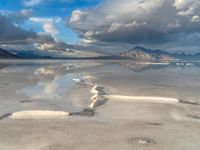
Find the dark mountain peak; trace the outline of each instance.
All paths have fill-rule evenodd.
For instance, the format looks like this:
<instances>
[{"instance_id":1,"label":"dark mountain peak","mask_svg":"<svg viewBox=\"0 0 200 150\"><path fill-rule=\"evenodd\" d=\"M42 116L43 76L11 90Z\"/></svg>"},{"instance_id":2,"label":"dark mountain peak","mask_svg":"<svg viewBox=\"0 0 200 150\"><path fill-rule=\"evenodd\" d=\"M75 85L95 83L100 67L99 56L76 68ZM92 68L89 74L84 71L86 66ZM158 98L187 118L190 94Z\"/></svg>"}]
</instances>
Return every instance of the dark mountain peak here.
<instances>
[{"instance_id":1,"label":"dark mountain peak","mask_svg":"<svg viewBox=\"0 0 200 150\"><path fill-rule=\"evenodd\" d=\"M7 51L1 48L0 49L0 53L6 52Z\"/></svg>"},{"instance_id":2,"label":"dark mountain peak","mask_svg":"<svg viewBox=\"0 0 200 150\"><path fill-rule=\"evenodd\" d=\"M140 46L137 46L132 49L130 50L140 50L144 51L148 49L145 48Z\"/></svg>"},{"instance_id":3,"label":"dark mountain peak","mask_svg":"<svg viewBox=\"0 0 200 150\"><path fill-rule=\"evenodd\" d=\"M7 51L1 48L0 49L0 58L20 58L18 56Z\"/></svg>"}]
</instances>

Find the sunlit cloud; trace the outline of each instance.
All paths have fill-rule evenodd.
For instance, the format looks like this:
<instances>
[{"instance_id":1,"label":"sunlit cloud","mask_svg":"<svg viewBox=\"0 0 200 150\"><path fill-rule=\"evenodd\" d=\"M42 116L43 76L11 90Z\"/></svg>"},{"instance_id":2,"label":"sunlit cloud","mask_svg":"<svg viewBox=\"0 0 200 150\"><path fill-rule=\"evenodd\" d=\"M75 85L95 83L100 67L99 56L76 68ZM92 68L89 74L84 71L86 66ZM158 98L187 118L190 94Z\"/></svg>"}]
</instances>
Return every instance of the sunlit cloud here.
<instances>
[{"instance_id":1,"label":"sunlit cloud","mask_svg":"<svg viewBox=\"0 0 200 150\"><path fill-rule=\"evenodd\" d=\"M199 36L195 37L196 33L200 33L199 23L200 19L200 0L155 0L151 1L147 0L139 0L135 1L129 0L104 0L100 5L94 8L83 10L78 9L73 11L69 22L70 27L79 33L83 40L82 41L86 43L98 44L99 43L109 44L111 43L115 44L119 43L124 44L159 44L157 45L164 44L174 42L174 40L178 41L177 44L183 44L179 41L182 41L183 36L189 36L193 35L194 40L197 41L199 40ZM189 43L193 45L195 43ZM197 42L196 45L200 45Z\"/></svg>"}]
</instances>

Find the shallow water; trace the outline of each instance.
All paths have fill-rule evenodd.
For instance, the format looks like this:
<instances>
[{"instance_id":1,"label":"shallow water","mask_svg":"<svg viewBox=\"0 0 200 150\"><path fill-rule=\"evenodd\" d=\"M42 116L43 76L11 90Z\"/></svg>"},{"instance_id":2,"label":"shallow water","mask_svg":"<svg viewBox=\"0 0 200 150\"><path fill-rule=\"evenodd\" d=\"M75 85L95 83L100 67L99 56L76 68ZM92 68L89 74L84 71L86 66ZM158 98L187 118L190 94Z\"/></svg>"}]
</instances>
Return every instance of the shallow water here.
<instances>
[{"instance_id":1,"label":"shallow water","mask_svg":"<svg viewBox=\"0 0 200 150\"><path fill-rule=\"evenodd\" d=\"M200 104L200 64L196 62L172 63L148 63L125 61L102 61L66 60L33 60L35 61L27 60L13 60L9 61L0 61L0 113L3 114L18 111L33 109L38 109L55 110L68 111L72 112L82 110L90 105L90 101L91 93L89 92L91 87L88 87L84 85L78 85L77 80L82 80L90 78L95 83L103 87L106 93L112 95L146 96L165 97L177 98L186 102L190 102Z\"/></svg>"},{"instance_id":2,"label":"shallow water","mask_svg":"<svg viewBox=\"0 0 200 150\"><path fill-rule=\"evenodd\" d=\"M53 61L45 60L31 61L23 60L17 61L14 60L10 61L1 61L0 64L1 67L0 72L0 105L1 109L0 112L3 113L31 109L62 110L75 111L83 109L89 105L89 90L85 87L79 87L74 79L81 79L84 77L89 75L89 70L95 67L100 65L100 63L93 62L91 63L87 62L75 61Z\"/></svg>"},{"instance_id":3,"label":"shallow water","mask_svg":"<svg viewBox=\"0 0 200 150\"><path fill-rule=\"evenodd\" d=\"M159 64L150 64L140 63L124 62L120 62L115 64L111 64L107 66L102 68L101 74L97 82L101 83L105 88L109 87L110 91L108 92L111 94L123 95L140 96L147 96L166 97L177 98L183 101L188 102L200 103L200 71L199 63L187 63L179 64L181 63ZM98 73L93 76L99 76Z\"/></svg>"}]
</instances>

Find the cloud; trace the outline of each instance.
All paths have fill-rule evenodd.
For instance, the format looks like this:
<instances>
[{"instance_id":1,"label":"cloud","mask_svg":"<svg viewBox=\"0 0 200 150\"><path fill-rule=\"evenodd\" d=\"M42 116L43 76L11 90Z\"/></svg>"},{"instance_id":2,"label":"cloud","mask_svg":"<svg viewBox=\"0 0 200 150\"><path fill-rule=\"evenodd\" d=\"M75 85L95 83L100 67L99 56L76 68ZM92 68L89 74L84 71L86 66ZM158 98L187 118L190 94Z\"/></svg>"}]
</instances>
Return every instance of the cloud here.
<instances>
[{"instance_id":1,"label":"cloud","mask_svg":"<svg viewBox=\"0 0 200 150\"><path fill-rule=\"evenodd\" d=\"M32 15L33 11L33 9L22 9L20 12L21 15L26 17L30 17Z\"/></svg>"},{"instance_id":2,"label":"cloud","mask_svg":"<svg viewBox=\"0 0 200 150\"><path fill-rule=\"evenodd\" d=\"M72 17L70 19L70 23L73 23L76 22L74 23L82 21L86 18L83 17L87 16L87 13L80 10L76 10L72 12Z\"/></svg>"},{"instance_id":3,"label":"cloud","mask_svg":"<svg viewBox=\"0 0 200 150\"><path fill-rule=\"evenodd\" d=\"M112 43L135 44L164 44L172 42L175 40L178 42L183 40L182 35L199 39L199 36L194 36L198 33L200 33L199 23L200 9L200 1L198 0L134 0L104 0L101 4L96 7L90 9L82 10L74 10L68 22L69 26L74 30L79 33L84 42L91 44L104 43ZM198 43L195 44L199 45Z\"/></svg>"},{"instance_id":4,"label":"cloud","mask_svg":"<svg viewBox=\"0 0 200 150\"><path fill-rule=\"evenodd\" d=\"M197 0L188 0L190 1L186 0L175 0L174 5L177 9L182 9L187 7L195 2Z\"/></svg>"},{"instance_id":5,"label":"cloud","mask_svg":"<svg viewBox=\"0 0 200 150\"><path fill-rule=\"evenodd\" d=\"M34 32L30 30L25 30L19 27L19 25L17 23L19 22L19 18L21 17L15 18L13 21L13 16L3 15L1 12L0 14L0 26L1 24L0 33L0 44L7 44L12 43L10 44L22 43L27 43L31 41L36 38L37 38L37 34Z\"/></svg>"},{"instance_id":6,"label":"cloud","mask_svg":"<svg viewBox=\"0 0 200 150\"><path fill-rule=\"evenodd\" d=\"M36 45L37 49L42 50L52 50L61 51L65 51L70 48L74 48L73 47L63 42L57 41L53 40L55 39L46 40L46 38L50 38L48 37L50 36L44 37L45 36L40 34L40 39L38 43Z\"/></svg>"},{"instance_id":7,"label":"cloud","mask_svg":"<svg viewBox=\"0 0 200 150\"><path fill-rule=\"evenodd\" d=\"M48 25L44 25L44 30L45 28L46 33L41 33L37 33L31 30L26 30L21 27L21 24L23 24L23 22L27 21L30 16L30 13L33 11L30 9L24 9L17 13L12 13L8 12L0 13L0 22L1 26L0 31L0 44L7 45L30 45L48 43L56 43L55 39L50 34L46 34L48 33L52 33L52 35L54 35L58 32L52 27L51 29L51 23L52 21L51 19L47 20L38 18L34 18L36 22L37 21L40 22L44 22L44 24L50 24L48 27Z\"/></svg>"},{"instance_id":8,"label":"cloud","mask_svg":"<svg viewBox=\"0 0 200 150\"><path fill-rule=\"evenodd\" d=\"M40 4L41 2L42 4L42 0L26 0L23 4L25 5L23 6L30 7Z\"/></svg>"},{"instance_id":9,"label":"cloud","mask_svg":"<svg viewBox=\"0 0 200 150\"><path fill-rule=\"evenodd\" d=\"M194 22L200 22L200 17L197 15L196 15L192 17L191 21Z\"/></svg>"},{"instance_id":10,"label":"cloud","mask_svg":"<svg viewBox=\"0 0 200 150\"><path fill-rule=\"evenodd\" d=\"M43 24L43 29L45 32L50 34L51 36L55 37L57 37L55 36L59 34L59 31L55 28L54 23L55 22L59 22L60 19L58 18L54 20L55 19L49 18L42 18L36 17L33 17L29 18L30 21Z\"/></svg>"},{"instance_id":11,"label":"cloud","mask_svg":"<svg viewBox=\"0 0 200 150\"><path fill-rule=\"evenodd\" d=\"M41 50L65 51L67 49L73 47L69 45L56 39L56 37L59 33L57 29L54 27L54 23L58 23L61 19L59 17L55 18L47 18L31 17L32 11L32 9L23 9L17 13L5 12L0 12L0 47L2 47L6 49L13 49L25 50L29 49L32 50L36 49ZM42 24L43 26L44 32L40 33L37 33L31 30L26 30L21 27L22 24L27 20Z\"/></svg>"}]
</instances>

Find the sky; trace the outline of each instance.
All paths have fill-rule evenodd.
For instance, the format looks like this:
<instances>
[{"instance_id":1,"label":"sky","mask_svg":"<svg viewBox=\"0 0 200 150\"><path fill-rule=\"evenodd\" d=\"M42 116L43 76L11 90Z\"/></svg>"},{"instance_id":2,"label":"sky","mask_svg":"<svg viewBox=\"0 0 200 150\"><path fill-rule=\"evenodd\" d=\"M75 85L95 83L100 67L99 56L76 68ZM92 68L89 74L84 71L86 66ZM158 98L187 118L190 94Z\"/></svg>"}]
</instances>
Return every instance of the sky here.
<instances>
[{"instance_id":1,"label":"sky","mask_svg":"<svg viewBox=\"0 0 200 150\"><path fill-rule=\"evenodd\" d=\"M0 47L7 49L24 50L34 50L43 51L47 50L61 51L65 51L69 49L90 50L115 53L116 52L127 50L136 46L144 46L148 48L161 49L178 52L182 51L190 53L191 52L200 52L200 0L0 0Z\"/></svg>"}]
</instances>

